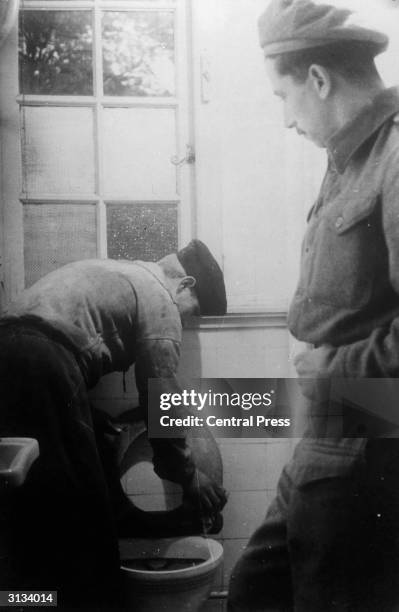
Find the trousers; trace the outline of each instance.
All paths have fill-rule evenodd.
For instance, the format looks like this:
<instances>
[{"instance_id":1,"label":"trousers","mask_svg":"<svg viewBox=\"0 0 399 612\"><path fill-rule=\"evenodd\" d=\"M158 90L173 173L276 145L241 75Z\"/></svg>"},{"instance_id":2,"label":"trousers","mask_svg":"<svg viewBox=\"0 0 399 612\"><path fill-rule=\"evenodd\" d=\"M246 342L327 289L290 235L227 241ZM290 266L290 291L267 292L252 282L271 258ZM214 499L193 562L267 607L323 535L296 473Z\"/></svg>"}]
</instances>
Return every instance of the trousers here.
<instances>
[{"instance_id":1,"label":"trousers","mask_svg":"<svg viewBox=\"0 0 399 612\"><path fill-rule=\"evenodd\" d=\"M118 599L120 574L117 533L107 484L97 446L86 385L73 351L33 325L16 322L0 326L0 436L34 437L39 441L40 456L33 464L24 485L5 494L1 504L3 535L7 560L7 572L0 577L0 589L35 590L58 590L59 606L67 608L112 606Z\"/></svg>"},{"instance_id":2,"label":"trousers","mask_svg":"<svg viewBox=\"0 0 399 612\"><path fill-rule=\"evenodd\" d=\"M300 456L300 450L282 472L278 485L276 497L269 509L263 523L251 537L246 549L233 570L230 582L228 608L229 612L372 612L379 611L394 612L399 610L399 457L398 440L392 439L368 441L363 459L340 475L298 482L296 462ZM307 459L309 459L309 445L307 445Z\"/></svg>"}]
</instances>

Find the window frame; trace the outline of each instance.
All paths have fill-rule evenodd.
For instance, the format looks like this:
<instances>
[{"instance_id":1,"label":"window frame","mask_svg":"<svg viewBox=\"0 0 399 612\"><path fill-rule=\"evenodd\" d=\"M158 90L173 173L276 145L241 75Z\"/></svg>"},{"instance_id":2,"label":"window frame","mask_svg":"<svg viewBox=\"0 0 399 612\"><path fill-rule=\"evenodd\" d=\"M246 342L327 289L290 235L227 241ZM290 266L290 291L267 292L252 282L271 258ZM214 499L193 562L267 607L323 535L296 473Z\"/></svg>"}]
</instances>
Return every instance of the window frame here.
<instances>
[{"instance_id":1,"label":"window frame","mask_svg":"<svg viewBox=\"0 0 399 612\"><path fill-rule=\"evenodd\" d=\"M53 194L28 192L24 178L24 159L21 160L21 188L18 198L22 205L31 204L59 204L72 203L91 204L96 206L97 239L97 257L107 257L107 205L127 204L132 205L146 203L161 205L172 204L177 206L177 237L179 248L193 237L195 225L193 179L193 167L185 165L175 166L175 198L150 200L145 198L111 196L105 192L104 175L104 157L103 122L105 109L132 108L166 109L173 110L175 117L175 155L177 159L184 158L187 144L192 144L193 130L192 121L190 85L191 81L189 59L189 0L161 1L150 2L131 0L23 0L20 7L20 12L44 10L87 11L92 12L93 40L92 44L93 88L93 95L47 95L18 93L16 97L20 118L20 132L24 136L24 108L32 107L88 108L93 111L95 184L93 193L75 195L67 193ZM166 97L140 96L115 96L105 95L103 91L102 30L102 14L107 11L146 12L170 11L174 13L175 51L175 95Z\"/></svg>"}]
</instances>

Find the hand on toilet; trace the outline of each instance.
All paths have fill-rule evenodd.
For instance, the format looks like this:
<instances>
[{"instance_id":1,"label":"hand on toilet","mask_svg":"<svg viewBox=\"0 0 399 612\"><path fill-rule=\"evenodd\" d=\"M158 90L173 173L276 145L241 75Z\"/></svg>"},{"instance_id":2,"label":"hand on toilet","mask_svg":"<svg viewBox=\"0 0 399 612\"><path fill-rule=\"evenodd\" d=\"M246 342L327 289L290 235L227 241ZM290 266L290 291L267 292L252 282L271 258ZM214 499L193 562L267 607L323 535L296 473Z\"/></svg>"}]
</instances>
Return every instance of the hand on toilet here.
<instances>
[{"instance_id":1,"label":"hand on toilet","mask_svg":"<svg viewBox=\"0 0 399 612\"><path fill-rule=\"evenodd\" d=\"M192 477L184 487L184 501L191 503L204 520L208 517L214 516L222 510L227 501L227 494L224 488L220 486L203 472L196 469Z\"/></svg>"}]
</instances>

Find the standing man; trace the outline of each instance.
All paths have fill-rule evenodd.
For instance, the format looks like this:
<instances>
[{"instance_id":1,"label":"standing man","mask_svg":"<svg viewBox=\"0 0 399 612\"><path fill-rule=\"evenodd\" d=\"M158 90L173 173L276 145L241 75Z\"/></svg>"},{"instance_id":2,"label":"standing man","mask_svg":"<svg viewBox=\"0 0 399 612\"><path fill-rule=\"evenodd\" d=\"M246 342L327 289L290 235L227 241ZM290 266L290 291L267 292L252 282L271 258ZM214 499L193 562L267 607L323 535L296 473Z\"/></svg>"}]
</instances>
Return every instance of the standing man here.
<instances>
[{"instance_id":1,"label":"standing man","mask_svg":"<svg viewBox=\"0 0 399 612\"><path fill-rule=\"evenodd\" d=\"M302 250L300 280L290 308L288 322L291 333L310 347L295 359L303 393L308 400L310 416L308 430L281 476L275 501L233 571L230 588L230 611L360 612L397 611L399 607L399 440L358 437L359 426L349 430L333 429L336 422L327 417L331 408L329 389L335 379L386 378L399 377L399 95L397 89L386 89L375 67L374 57L386 48L388 41L384 34L355 24L351 11L310 0L272 0L259 22L260 39L273 89L284 105L285 124L327 151L328 166L317 201L310 210ZM375 413L385 409L377 402ZM345 424L345 406L341 406Z\"/></svg>"},{"instance_id":2,"label":"standing man","mask_svg":"<svg viewBox=\"0 0 399 612\"><path fill-rule=\"evenodd\" d=\"M117 371L126 372L134 363L141 407L146 417L148 378L159 378L168 392L180 391L176 378L183 323L187 317L198 313L220 315L227 311L223 274L208 248L200 240L193 240L188 246L156 263L104 260L91 260L72 263L49 274L20 294L5 317L0 320L0 436L31 436L39 441L40 455L33 465L23 486L13 492L7 527L10 576L0 576L1 589L33 590L57 590L61 606L77 607L104 606L110 609L118 601L119 579L119 559L116 520L110 493L118 490L119 481L109 485L95 435L88 392L103 375ZM198 499L205 514L216 514L226 502L224 490L196 468L184 438L152 440L155 473L181 484L186 498L197 504ZM123 517L126 532L129 518Z\"/></svg>"}]
</instances>

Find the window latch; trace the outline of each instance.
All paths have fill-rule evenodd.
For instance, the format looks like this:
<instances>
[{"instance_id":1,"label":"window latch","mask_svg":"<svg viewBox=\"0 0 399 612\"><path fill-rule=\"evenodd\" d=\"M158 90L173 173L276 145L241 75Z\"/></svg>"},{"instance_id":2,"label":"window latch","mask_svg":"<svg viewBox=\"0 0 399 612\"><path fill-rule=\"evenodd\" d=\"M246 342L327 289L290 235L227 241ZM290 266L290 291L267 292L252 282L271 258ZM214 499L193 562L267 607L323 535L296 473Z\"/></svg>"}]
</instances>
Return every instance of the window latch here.
<instances>
[{"instance_id":1,"label":"window latch","mask_svg":"<svg viewBox=\"0 0 399 612\"><path fill-rule=\"evenodd\" d=\"M193 146L187 144L186 149L186 153L185 157L179 160L177 156L174 156L170 158L171 163L174 165L179 167L185 164L194 164L196 159L195 154L195 152Z\"/></svg>"}]
</instances>

